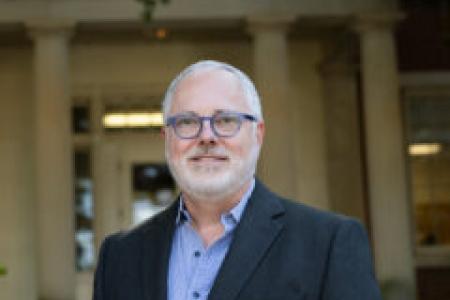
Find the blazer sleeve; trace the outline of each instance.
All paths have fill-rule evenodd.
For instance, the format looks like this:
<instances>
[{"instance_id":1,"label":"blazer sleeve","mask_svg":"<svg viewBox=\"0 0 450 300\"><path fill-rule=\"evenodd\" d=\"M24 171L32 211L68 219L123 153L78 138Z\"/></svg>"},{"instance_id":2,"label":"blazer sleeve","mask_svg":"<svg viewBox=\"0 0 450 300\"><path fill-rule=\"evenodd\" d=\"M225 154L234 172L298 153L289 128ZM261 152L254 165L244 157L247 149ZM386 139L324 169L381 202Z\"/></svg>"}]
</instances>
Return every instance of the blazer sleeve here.
<instances>
[{"instance_id":1,"label":"blazer sleeve","mask_svg":"<svg viewBox=\"0 0 450 300\"><path fill-rule=\"evenodd\" d=\"M357 221L350 219L345 219L338 227L331 245L328 261L328 266L323 283L324 283L321 300L381 300L381 294L374 274L372 258L368 238L363 226Z\"/></svg>"}]
</instances>

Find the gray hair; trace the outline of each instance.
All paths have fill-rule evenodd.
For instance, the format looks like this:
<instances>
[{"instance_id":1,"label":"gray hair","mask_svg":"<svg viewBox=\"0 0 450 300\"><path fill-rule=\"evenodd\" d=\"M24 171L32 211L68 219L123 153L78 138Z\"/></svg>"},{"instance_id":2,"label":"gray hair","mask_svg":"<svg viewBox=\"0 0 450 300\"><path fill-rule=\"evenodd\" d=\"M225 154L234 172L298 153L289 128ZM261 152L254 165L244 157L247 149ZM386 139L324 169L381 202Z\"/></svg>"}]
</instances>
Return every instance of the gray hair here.
<instances>
[{"instance_id":1,"label":"gray hair","mask_svg":"<svg viewBox=\"0 0 450 300\"><path fill-rule=\"evenodd\" d=\"M260 98L254 84L251 80L245 73L233 66L222 62L211 60L204 60L195 63L187 67L177 75L170 84L165 94L162 104L162 108L164 119L166 119L172 104L174 94L179 83L191 74L200 70L223 70L231 73L237 78L243 89L248 103L253 113L259 121L263 119Z\"/></svg>"}]
</instances>

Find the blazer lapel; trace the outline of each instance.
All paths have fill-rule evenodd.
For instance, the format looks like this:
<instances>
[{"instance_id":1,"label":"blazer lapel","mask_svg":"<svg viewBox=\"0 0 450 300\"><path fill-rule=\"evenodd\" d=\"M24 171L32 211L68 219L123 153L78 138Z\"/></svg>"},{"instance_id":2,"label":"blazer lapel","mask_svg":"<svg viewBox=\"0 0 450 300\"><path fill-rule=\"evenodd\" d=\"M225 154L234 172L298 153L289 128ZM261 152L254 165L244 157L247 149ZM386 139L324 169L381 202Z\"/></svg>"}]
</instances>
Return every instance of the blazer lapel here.
<instances>
[{"instance_id":1,"label":"blazer lapel","mask_svg":"<svg viewBox=\"0 0 450 300\"><path fill-rule=\"evenodd\" d=\"M141 271L143 280L144 296L144 300L166 300L167 296L167 276L172 240L175 227L175 221L178 210L179 200L176 200L166 211L159 215L154 219L149 221L143 233L144 234L141 257L142 257Z\"/></svg>"},{"instance_id":2,"label":"blazer lapel","mask_svg":"<svg viewBox=\"0 0 450 300\"><path fill-rule=\"evenodd\" d=\"M210 300L230 300L235 299L247 280L248 280L270 246L275 240L283 228L283 221L280 216L284 214L284 209L276 197L261 184L257 181L255 188L250 199L240 222L234 234L234 238L227 255L217 276L208 298Z\"/></svg>"}]
</instances>

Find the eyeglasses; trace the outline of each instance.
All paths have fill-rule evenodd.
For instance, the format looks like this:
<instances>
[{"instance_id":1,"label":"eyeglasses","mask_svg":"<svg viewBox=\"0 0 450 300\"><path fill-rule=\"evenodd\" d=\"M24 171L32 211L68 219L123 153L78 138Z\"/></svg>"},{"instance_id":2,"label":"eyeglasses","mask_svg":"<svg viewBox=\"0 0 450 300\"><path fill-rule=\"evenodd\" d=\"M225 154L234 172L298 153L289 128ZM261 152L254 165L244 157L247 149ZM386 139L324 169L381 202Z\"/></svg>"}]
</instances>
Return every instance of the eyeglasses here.
<instances>
[{"instance_id":1,"label":"eyeglasses","mask_svg":"<svg viewBox=\"0 0 450 300\"><path fill-rule=\"evenodd\" d=\"M217 113L212 116L200 116L194 113L185 113L172 116L167 119L166 126L172 126L176 135L182 139L193 139L198 137L202 131L204 121L209 121L211 129L216 136L225 138L235 136L240 129L242 122L245 120L256 122L257 120L255 116L248 114L237 112L222 111Z\"/></svg>"}]
</instances>

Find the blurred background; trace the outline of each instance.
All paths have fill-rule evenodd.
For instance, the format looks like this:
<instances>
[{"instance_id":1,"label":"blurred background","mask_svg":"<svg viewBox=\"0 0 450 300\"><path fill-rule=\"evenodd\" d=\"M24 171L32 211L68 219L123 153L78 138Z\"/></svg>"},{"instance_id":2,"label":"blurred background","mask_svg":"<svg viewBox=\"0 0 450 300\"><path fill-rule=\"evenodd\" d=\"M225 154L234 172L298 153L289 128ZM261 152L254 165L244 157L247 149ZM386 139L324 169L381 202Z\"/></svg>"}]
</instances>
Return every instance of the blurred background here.
<instances>
[{"instance_id":1,"label":"blurred background","mask_svg":"<svg viewBox=\"0 0 450 300\"><path fill-rule=\"evenodd\" d=\"M257 175L276 192L306 204L358 218L366 226L372 244L376 273L386 299L450 300L450 3L445 0L259 0L173 0L167 1L131 0L0 0L0 300L72 300L90 299L93 274L100 243L107 234L133 227L168 206L178 192L164 161L164 144L160 134L161 122L160 103L166 87L173 77L186 66L203 58L228 62L247 72L254 80L262 98L267 134Z\"/></svg>"}]
</instances>

